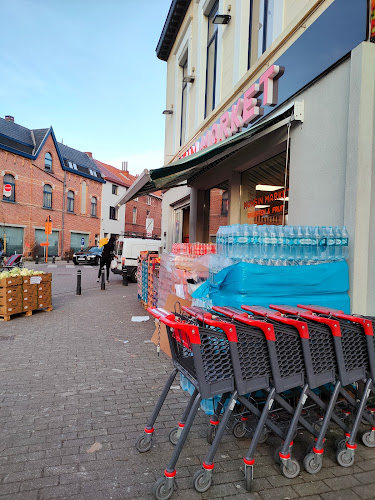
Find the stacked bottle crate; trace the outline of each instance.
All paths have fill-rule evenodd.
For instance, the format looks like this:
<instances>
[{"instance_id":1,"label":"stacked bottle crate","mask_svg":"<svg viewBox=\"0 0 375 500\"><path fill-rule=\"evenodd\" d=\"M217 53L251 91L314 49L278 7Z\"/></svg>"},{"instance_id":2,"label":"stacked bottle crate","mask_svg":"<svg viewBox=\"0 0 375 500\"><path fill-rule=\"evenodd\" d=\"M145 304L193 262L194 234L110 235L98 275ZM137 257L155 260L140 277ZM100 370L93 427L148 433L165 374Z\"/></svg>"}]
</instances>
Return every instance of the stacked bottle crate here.
<instances>
[{"instance_id":1,"label":"stacked bottle crate","mask_svg":"<svg viewBox=\"0 0 375 500\"><path fill-rule=\"evenodd\" d=\"M157 302L156 301L154 305L154 293L158 294L157 293L157 278L159 273L160 263L160 257L156 254L150 254L148 258L148 307L156 306Z\"/></svg>"}]
</instances>

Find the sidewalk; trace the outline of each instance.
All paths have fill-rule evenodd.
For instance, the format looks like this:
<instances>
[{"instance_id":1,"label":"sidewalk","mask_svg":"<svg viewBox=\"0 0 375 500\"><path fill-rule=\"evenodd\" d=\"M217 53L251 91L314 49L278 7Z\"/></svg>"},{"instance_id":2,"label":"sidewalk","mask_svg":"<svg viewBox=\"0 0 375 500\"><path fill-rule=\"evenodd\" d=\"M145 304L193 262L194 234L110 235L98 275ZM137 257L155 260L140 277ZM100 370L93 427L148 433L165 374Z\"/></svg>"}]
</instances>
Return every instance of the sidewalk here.
<instances>
[{"instance_id":1,"label":"sidewalk","mask_svg":"<svg viewBox=\"0 0 375 500\"><path fill-rule=\"evenodd\" d=\"M97 269L83 270L90 286L78 297L74 295L75 286L65 285L64 268L61 264L54 271L54 311L42 312L0 323L0 492L0 500L32 500L63 499L86 500L151 499L151 489L155 480L162 475L172 451L168 438L169 431L181 415L188 396L176 384L156 424L153 446L149 453L139 454L133 446L142 430L171 368L171 361L163 353L157 358L156 347L150 341L154 327L152 319L143 323L131 322L132 315L146 315L137 300L137 285L123 287L119 278L112 280L104 292L95 281ZM214 486L202 496L191 487L193 473L199 468L208 448L206 437L208 418L200 411L177 467L178 489L171 498L180 500L201 499L271 500L301 498L332 500L366 498L375 498L375 451L358 444L355 465L347 470L336 465L333 450L334 435L329 435L322 470L316 477L303 472L294 481L283 478L273 460L273 453L278 443L275 437L259 447L255 470L254 494L246 493L241 467L248 440L236 440L228 431L215 459ZM295 455L301 464L309 438L303 434L296 438Z\"/></svg>"}]
</instances>

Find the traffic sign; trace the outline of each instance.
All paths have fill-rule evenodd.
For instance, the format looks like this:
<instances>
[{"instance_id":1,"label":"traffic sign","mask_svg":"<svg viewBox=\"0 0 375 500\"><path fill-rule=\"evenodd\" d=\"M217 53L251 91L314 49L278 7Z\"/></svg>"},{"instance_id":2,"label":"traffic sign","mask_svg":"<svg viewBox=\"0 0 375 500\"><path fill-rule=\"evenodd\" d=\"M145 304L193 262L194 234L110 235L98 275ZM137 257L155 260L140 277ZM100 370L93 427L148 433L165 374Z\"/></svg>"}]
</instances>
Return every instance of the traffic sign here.
<instances>
[{"instance_id":1,"label":"traffic sign","mask_svg":"<svg viewBox=\"0 0 375 500\"><path fill-rule=\"evenodd\" d=\"M44 248L44 246L48 247L49 246L49 242L43 242L39 244L41 245L39 246L43 246Z\"/></svg>"},{"instance_id":2,"label":"traffic sign","mask_svg":"<svg viewBox=\"0 0 375 500\"><path fill-rule=\"evenodd\" d=\"M3 195L6 197L11 197L12 193L12 185L10 184L4 184L3 189Z\"/></svg>"},{"instance_id":3,"label":"traffic sign","mask_svg":"<svg viewBox=\"0 0 375 500\"><path fill-rule=\"evenodd\" d=\"M81 246L83 247L85 244L85 239L83 236L81 239Z\"/></svg>"},{"instance_id":4,"label":"traffic sign","mask_svg":"<svg viewBox=\"0 0 375 500\"><path fill-rule=\"evenodd\" d=\"M47 221L45 224L45 234L52 234L52 222Z\"/></svg>"}]
</instances>

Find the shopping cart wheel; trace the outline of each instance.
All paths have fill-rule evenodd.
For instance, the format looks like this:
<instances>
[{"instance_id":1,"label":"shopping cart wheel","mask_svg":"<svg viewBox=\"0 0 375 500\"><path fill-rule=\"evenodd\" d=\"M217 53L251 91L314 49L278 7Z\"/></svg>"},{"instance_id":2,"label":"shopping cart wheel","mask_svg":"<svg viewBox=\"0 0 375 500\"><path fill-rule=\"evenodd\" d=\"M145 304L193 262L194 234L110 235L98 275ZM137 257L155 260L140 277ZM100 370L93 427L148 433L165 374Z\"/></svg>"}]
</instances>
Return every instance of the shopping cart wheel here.
<instances>
[{"instance_id":1,"label":"shopping cart wheel","mask_svg":"<svg viewBox=\"0 0 375 500\"><path fill-rule=\"evenodd\" d=\"M262 432L258 440L258 444L262 444L266 442L268 437L268 433L264 431L265 432Z\"/></svg>"},{"instance_id":2,"label":"shopping cart wheel","mask_svg":"<svg viewBox=\"0 0 375 500\"><path fill-rule=\"evenodd\" d=\"M193 477L193 485L196 491L200 493L207 491L210 487L212 483L212 471L206 471L205 469L201 469L201 470L196 471Z\"/></svg>"},{"instance_id":3,"label":"shopping cart wheel","mask_svg":"<svg viewBox=\"0 0 375 500\"><path fill-rule=\"evenodd\" d=\"M246 433L246 429L245 422L236 422L233 426L232 431L234 436L239 439L245 437Z\"/></svg>"},{"instance_id":4,"label":"shopping cart wheel","mask_svg":"<svg viewBox=\"0 0 375 500\"><path fill-rule=\"evenodd\" d=\"M343 467L349 467L353 465L354 463L354 454L350 453L347 452L347 449L342 449L344 450L339 450L336 454L336 458L339 465Z\"/></svg>"},{"instance_id":5,"label":"shopping cart wheel","mask_svg":"<svg viewBox=\"0 0 375 500\"><path fill-rule=\"evenodd\" d=\"M374 432L372 431L367 431L369 432L365 432L362 436L362 440L363 444L367 447L375 447Z\"/></svg>"},{"instance_id":6,"label":"shopping cart wheel","mask_svg":"<svg viewBox=\"0 0 375 500\"><path fill-rule=\"evenodd\" d=\"M145 435L142 435L137 439L136 444L136 448L140 453L144 453L150 450L152 443L152 439Z\"/></svg>"},{"instance_id":7,"label":"shopping cart wheel","mask_svg":"<svg viewBox=\"0 0 375 500\"><path fill-rule=\"evenodd\" d=\"M172 429L169 434L169 439L172 444L175 445L177 444L180 434L181 429L180 427L176 427Z\"/></svg>"},{"instance_id":8,"label":"shopping cart wheel","mask_svg":"<svg viewBox=\"0 0 375 500\"><path fill-rule=\"evenodd\" d=\"M294 459L290 459L288 466L281 464L281 471L286 478L292 479L296 477L297 477L300 472L300 466L298 462Z\"/></svg>"},{"instance_id":9,"label":"shopping cart wheel","mask_svg":"<svg viewBox=\"0 0 375 500\"><path fill-rule=\"evenodd\" d=\"M172 485L168 484L167 478L165 477L160 477L154 484L152 491L153 495L156 500L167 500L172 497L173 491L173 482Z\"/></svg>"},{"instance_id":10,"label":"shopping cart wheel","mask_svg":"<svg viewBox=\"0 0 375 500\"><path fill-rule=\"evenodd\" d=\"M217 427L217 425L210 425L207 436L207 440L208 444L212 444L214 439L216 435Z\"/></svg>"},{"instance_id":11,"label":"shopping cart wheel","mask_svg":"<svg viewBox=\"0 0 375 500\"><path fill-rule=\"evenodd\" d=\"M304 467L306 471L307 472L311 474L315 474L319 472L321 470L322 466L322 460L321 456L314 453L310 453L305 456L303 463Z\"/></svg>"},{"instance_id":12,"label":"shopping cart wheel","mask_svg":"<svg viewBox=\"0 0 375 500\"><path fill-rule=\"evenodd\" d=\"M335 444L337 452L341 451L346 449L346 438L338 438L335 442Z\"/></svg>"},{"instance_id":13,"label":"shopping cart wheel","mask_svg":"<svg viewBox=\"0 0 375 500\"><path fill-rule=\"evenodd\" d=\"M253 474L252 467L246 467L245 470L245 486L247 491L250 492L252 488L253 480Z\"/></svg>"}]
</instances>

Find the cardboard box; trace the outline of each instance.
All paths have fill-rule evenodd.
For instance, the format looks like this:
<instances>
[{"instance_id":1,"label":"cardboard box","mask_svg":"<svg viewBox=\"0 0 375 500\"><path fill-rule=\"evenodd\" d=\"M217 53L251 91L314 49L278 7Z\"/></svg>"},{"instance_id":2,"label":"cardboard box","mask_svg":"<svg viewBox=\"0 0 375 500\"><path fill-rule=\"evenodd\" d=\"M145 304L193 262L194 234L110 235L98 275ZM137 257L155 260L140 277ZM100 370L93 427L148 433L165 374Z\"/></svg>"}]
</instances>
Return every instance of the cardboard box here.
<instances>
[{"instance_id":1,"label":"cardboard box","mask_svg":"<svg viewBox=\"0 0 375 500\"><path fill-rule=\"evenodd\" d=\"M21 285L22 283L22 276L11 276L13 277L4 278L0 279L0 288L4 288L11 287L17 285Z\"/></svg>"},{"instance_id":2,"label":"cardboard box","mask_svg":"<svg viewBox=\"0 0 375 500\"><path fill-rule=\"evenodd\" d=\"M38 308L38 306L36 298L35 299L27 302L23 302L22 309L23 312L28 311L32 311Z\"/></svg>"},{"instance_id":3,"label":"cardboard box","mask_svg":"<svg viewBox=\"0 0 375 500\"><path fill-rule=\"evenodd\" d=\"M8 297L10 296L15 297L21 295L22 287L18 285L14 286L13 286L5 288L0 288L0 298L3 297Z\"/></svg>"},{"instance_id":4,"label":"cardboard box","mask_svg":"<svg viewBox=\"0 0 375 500\"><path fill-rule=\"evenodd\" d=\"M7 295L9 296L4 296L0 297L0 305L8 305L20 303L22 302L22 297L17 295L18 296Z\"/></svg>"},{"instance_id":5,"label":"cardboard box","mask_svg":"<svg viewBox=\"0 0 375 500\"><path fill-rule=\"evenodd\" d=\"M162 308L174 312L176 301L182 306L187 306L187 307L191 306L191 300L179 298L177 295L172 295L172 294L168 296L165 306ZM165 324L160 323L160 349L171 358L171 353ZM154 333L151 340L156 346L158 343L159 327L157 324Z\"/></svg>"},{"instance_id":6,"label":"cardboard box","mask_svg":"<svg viewBox=\"0 0 375 500\"><path fill-rule=\"evenodd\" d=\"M6 306L0 305L0 314L1 316L5 316L15 314L22 312L22 305L19 301L19 303L10 305L4 305Z\"/></svg>"},{"instance_id":7,"label":"cardboard box","mask_svg":"<svg viewBox=\"0 0 375 500\"><path fill-rule=\"evenodd\" d=\"M43 293L51 293L51 282L45 282L47 283L42 283L38 285L37 286L36 284L38 293L42 292Z\"/></svg>"}]
</instances>

